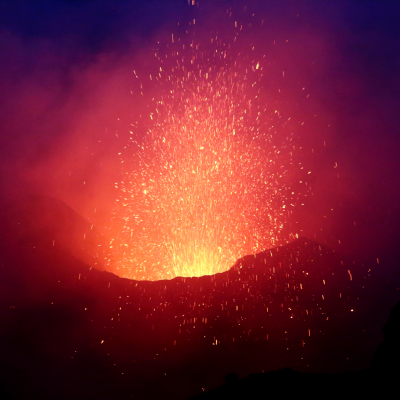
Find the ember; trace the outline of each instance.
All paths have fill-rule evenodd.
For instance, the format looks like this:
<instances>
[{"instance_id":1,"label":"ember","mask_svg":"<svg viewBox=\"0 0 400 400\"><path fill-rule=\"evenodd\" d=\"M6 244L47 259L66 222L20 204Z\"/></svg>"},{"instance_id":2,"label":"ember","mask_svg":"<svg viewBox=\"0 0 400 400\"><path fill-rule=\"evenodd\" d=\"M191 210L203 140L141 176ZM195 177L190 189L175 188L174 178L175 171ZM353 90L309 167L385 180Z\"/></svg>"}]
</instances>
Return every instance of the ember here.
<instances>
[{"instance_id":1,"label":"ember","mask_svg":"<svg viewBox=\"0 0 400 400\"><path fill-rule=\"evenodd\" d=\"M114 212L114 223L118 228L118 236L111 241L113 271L124 278L152 280L169 279L179 276L203 276L225 271L240 257L272 247L286 239L280 236L287 217L287 210L294 195L285 181L294 148L291 133L285 134L285 128L291 117L281 115L277 101L266 103L264 82L268 80L267 57L254 52L254 45L246 46L236 40L243 27L233 20L235 28L231 40L224 41L217 34L208 38L208 43L194 41L194 31L188 31L182 39L172 36L172 41L165 51L156 53L159 70L157 76L150 76L151 82L157 87L158 98L154 99L154 111L150 115L153 124L148 128L145 143L136 141L134 131L122 155L123 167L137 148L138 167L133 170L124 169L121 182L116 185L120 193Z\"/></svg>"}]
</instances>

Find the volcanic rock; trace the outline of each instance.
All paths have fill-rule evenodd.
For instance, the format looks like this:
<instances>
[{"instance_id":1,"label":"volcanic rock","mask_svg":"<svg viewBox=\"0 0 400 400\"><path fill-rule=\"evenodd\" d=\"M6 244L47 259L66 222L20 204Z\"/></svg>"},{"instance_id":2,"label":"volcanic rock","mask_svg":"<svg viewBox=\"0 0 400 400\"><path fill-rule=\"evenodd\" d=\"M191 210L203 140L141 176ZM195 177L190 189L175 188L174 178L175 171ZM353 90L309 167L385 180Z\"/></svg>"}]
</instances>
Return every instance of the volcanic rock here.
<instances>
[{"instance_id":1,"label":"volcanic rock","mask_svg":"<svg viewBox=\"0 0 400 400\"><path fill-rule=\"evenodd\" d=\"M31 225L17 221L21 208L13 207L5 216L0 247L0 312L3 328L0 334L0 356L3 361L0 388L14 398L101 399L148 399L159 398L184 399L223 384L223 377L233 372L239 377L289 367L293 370L269 375L270 383L288 375L296 380L307 382L306 373L337 373L367 369L381 339L379 326L384 325L385 313L374 307L376 299L393 297L398 294L388 284L377 286L368 275L369 266L362 266L323 246L307 239L299 239L287 245L241 258L228 272L197 278L179 278L163 281L132 281L91 267L66 247L53 245L54 234L74 247L74 241L67 242L68 223L59 223L60 232L54 231L52 223L46 224L34 220ZM64 221L74 218L61 205ZM243 379L228 379L227 385L240 385Z\"/></svg>"}]
</instances>

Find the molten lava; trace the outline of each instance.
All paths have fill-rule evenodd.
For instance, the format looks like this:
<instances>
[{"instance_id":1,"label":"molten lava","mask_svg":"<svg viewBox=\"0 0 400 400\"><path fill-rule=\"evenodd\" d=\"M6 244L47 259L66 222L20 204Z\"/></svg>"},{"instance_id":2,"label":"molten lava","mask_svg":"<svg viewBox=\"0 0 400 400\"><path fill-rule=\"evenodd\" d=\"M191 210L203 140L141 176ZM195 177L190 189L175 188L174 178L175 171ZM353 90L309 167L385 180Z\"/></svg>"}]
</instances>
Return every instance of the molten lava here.
<instances>
[{"instance_id":1,"label":"molten lava","mask_svg":"<svg viewBox=\"0 0 400 400\"><path fill-rule=\"evenodd\" d=\"M231 43L224 43L215 36L208 45L196 44L192 41L193 36L181 42L175 39L165 54L156 53L159 65L158 76L151 78L159 93L159 98L154 100L155 110L150 116L153 121L143 142L133 139L123 154L124 159L136 157L138 166L132 170L124 170L122 181L116 185L120 193L114 213L114 222L119 232L111 242L111 262L117 274L126 278L152 280L169 279L179 276L197 276L213 274L228 270L238 258L276 245L285 222L289 189L283 181L291 160L291 135L285 135L283 141L277 133L289 120L282 117L273 102L266 104L264 84L265 56L258 59L251 50L238 49L235 44L238 28ZM135 155L132 146L140 149Z\"/></svg>"}]
</instances>

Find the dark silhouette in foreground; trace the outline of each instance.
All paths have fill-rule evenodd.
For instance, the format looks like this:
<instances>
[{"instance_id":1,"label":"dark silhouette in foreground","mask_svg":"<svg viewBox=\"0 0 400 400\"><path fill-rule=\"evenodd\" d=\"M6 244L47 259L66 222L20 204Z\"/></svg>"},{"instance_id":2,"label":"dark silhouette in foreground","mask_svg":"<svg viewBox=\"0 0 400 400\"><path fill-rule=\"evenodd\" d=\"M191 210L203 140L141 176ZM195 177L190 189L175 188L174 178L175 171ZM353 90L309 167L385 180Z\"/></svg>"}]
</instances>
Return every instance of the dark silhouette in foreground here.
<instances>
[{"instance_id":1,"label":"dark silhouette in foreground","mask_svg":"<svg viewBox=\"0 0 400 400\"><path fill-rule=\"evenodd\" d=\"M382 329L384 336L384 342L380 344L378 350L373 358L371 369L374 371L390 375L393 373L399 374L400 370L400 301L392 308L389 319Z\"/></svg>"},{"instance_id":2,"label":"dark silhouette in foreground","mask_svg":"<svg viewBox=\"0 0 400 400\"><path fill-rule=\"evenodd\" d=\"M389 385L398 357L393 354L398 335L390 333L397 325L392 321L385 326L385 342L368 368L382 338L380 330L399 294L396 285L371 274L376 265L361 265L312 240L300 238L284 246L243 257L228 271L216 275L154 282L123 279L107 271L100 271L102 239L91 225L62 202L32 196L0 210L0 398L22 400L32 399L83 400L164 399L185 400L204 390L204 396L213 396L213 389L227 383L215 391L222 397L250 398L304 394L325 398L339 391L342 398L352 392L344 388L347 384L356 391L379 389L384 378ZM255 374L263 370L272 372Z\"/></svg>"},{"instance_id":3,"label":"dark silhouette in foreground","mask_svg":"<svg viewBox=\"0 0 400 400\"><path fill-rule=\"evenodd\" d=\"M343 398L347 399L366 398L398 398L398 381L400 374L400 302L395 305L391 311L389 319L383 328L384 336L384 342L380 344L379 348L374 357L370 368L361 371L341 374L311 374L294 371L290 368L285 368L264 373L252 374L241 380L236 374L231 373L225 377L226 384L216 389L194 396L190 400L256 399L279 398L291 398L303 396L308 399L332 399Z\"/></svg>"}]
</instances>

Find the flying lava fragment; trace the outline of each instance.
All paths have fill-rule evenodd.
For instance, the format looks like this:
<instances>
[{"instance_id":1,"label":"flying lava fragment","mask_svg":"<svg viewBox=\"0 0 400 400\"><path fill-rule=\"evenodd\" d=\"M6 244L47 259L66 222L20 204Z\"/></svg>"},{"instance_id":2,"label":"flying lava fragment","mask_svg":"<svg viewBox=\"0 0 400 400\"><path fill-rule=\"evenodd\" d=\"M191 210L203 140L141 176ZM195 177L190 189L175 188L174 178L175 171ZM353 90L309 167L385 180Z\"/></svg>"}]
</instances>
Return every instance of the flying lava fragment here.
<instances>
[{"instance_id":1,"label":"flying lava fragment","mask_svg":"<svg viewBox=\"0 0 400 400\"><path fill-rule=\"evenodd\" d=\"M172 42L156 53L158 75L149 77L157 95L152 104L151 121L144 139L139 140L133 134L122 155L124 161L133 157L138 161L131 170L123 162L122 179L116 186L119 193L114 212L115 236L111 241L111 263L115 273L126 278L142 280L172 279L177 276L196 276L209 275L228 270L238 258L272 247L282 240L281 233L286 221L291 192L284 180L291 162L292 136L285 128L290 118L281 116L278 104L263 86L268 77L267 56L256 53L252 45L237 44L241 28L235 21L234 33L223 38L216 34L200 37L196 43L194 32L188 30L182 39L173 36Z\"/></svg>"}]
</instances>

